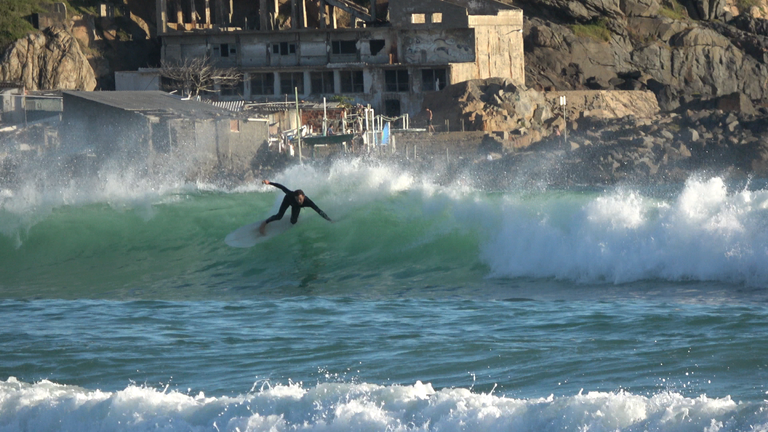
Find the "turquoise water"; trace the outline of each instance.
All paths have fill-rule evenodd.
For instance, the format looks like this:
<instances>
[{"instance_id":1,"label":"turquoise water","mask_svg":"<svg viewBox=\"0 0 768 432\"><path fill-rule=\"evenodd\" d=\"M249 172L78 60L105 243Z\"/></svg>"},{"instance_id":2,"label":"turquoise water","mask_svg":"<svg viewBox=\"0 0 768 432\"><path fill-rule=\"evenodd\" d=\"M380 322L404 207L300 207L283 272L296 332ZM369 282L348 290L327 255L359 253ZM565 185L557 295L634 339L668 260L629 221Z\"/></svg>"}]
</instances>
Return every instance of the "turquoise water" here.
<instances>
[{"instance_id":1,"label":"turquoise water","mask_svg":"<svg viewBox=\"0 0 768 432\"><path fill-rule=\"evenodd\" d=\"M152 181L123 174L104 175L95 183L32 184L0 195L0 431L122 430L344 430L453 431L457 430L724 431L768 430L768 343L768 247L768 188L730 184L721 178L691 178L686 184L653 190L630 185L609 188L484 190L467 176L449 184L401 168L358 161L340 161L328 167L296 166L272 179L292 188L302 188L333 220L330 224L306 208L294 228L248 250L225 246L226 233L275 213L283 194L276 189L255 183L233 188L165 179Z\"/></svg>"}]
</instances>

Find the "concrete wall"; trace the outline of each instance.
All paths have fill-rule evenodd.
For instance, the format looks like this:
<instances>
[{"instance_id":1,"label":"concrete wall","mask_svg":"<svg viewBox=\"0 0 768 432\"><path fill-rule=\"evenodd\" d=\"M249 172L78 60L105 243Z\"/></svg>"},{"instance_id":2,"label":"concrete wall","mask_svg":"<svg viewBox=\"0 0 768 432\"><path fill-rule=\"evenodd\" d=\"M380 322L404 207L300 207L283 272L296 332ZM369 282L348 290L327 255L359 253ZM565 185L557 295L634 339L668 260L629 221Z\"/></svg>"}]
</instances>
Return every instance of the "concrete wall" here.
<instances>
[{"instance_id":1,"label":"concrete wall","mask_svg":"<svg viewBox=\"0 0 768 432\"><path fill-rule=\"evenodd\" d=\"M249 169L250 163L260 148L269 141L268 122L229 118L198 119L187 117L162 117L123 110L64 94L64 110L61 129L62 147L72 153L94 153L100 162L110 159L117 159L122 162L144 164L151 170L167 162L178 164L184 169L206 171L217 168L241 171Z\"/></svg>"},{"instance_id":2,"label":"concrete wall","mask_svg":"<svg viewBox=\"0 0 768 432\"><path fill-rule=\"evenodd\" d=\"M159 72L124 71L123 71L115 71L115 83L117 91L143 91L160 90L160 77Z\"/></svg>"},{"instance_id":3,"label":"concrete wall","mask_svg":"<svg viewBox=\"0 0 768 432\"><path fill-rule=\"evenodd\" d=\"M393 27L414 29L415 28L446 28L467 27L467 12L466 8L437 0L421 0L417 1L389 1L390 22ZM435 12L440 14L440 22L432 22L436 20ZM421 22L422 15L424 22Z\"/></svg>"},{"instance_id":4,"label":"concrete wall","mask_svg":"<svg viewBox=\"0 0 768 432\"><path fill-rule=\"evenodd\" d=\"M151 131L150 120L146 117L139 114L88 101L65 93L63 97L64 110L62 116L61 131L62 135L61 144L63 149L75 153L93 152L101 161L113 157L127 158L126 161L141 159L145 160L149 156Z\"/></svg>"},{"instance_id":5,"label":"concrete wall","mask_svg":"<svg viewBox=\"0 0 768 432\"><path fill-rule=\"evenodd\" d=\"M249 170L252 161L262 146L268 146L269 134L269 122L265 120L252 119L254 120L239 120L240 124L240 133L230 133L230 155L232 167L236 170Z\"/></svg>"},{"instance_id":6,"label":"concrete wall","mask_svg":"<svg viewBox=\"0 0 768 432\"><path fill-rule=\"evenodd\" d=\"M514 83L523 85L525 82L523 36L522 32L523 24L522 9L500 10L496 16L470 16L470 24L475 30L475 49L476 53L475 68L475 78L496 77L510 78Z\"/></svg>"},{"instance_id":7,"label":"concrete wall","mask_svg":"<svg viewBox=\"0 0 768 432\"><path fill-rule=\"evenodd\" d=\"M435 29L431 30L404 31L402 35L402 60L409 64L443 64L475 61L476 50L475 33L472 29Z\"/></svg>"}]
</instances>

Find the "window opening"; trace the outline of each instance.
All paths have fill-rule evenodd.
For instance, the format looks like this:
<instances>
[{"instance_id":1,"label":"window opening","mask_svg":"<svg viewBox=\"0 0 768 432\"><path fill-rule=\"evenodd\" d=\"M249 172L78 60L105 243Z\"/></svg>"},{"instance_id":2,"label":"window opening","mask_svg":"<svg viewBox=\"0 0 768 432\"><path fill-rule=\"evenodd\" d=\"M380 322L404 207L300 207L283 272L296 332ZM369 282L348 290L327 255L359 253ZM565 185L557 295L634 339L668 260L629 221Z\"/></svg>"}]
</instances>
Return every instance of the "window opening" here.
<instances>
[{"instance_id":1,"label":"window opening","mask_svg":"<svg viewBox=\"0 0 768 432\"><path fill-rule=\"evenodd\" d=\"M335 93L334 84L334 79L333 72L311 72L311 94L331 94Z\"/></svg>"},{"instance_id":2,"label":"window opening","mask_svg":"<svg viewBox=\"0 0 768 432\"><path fill-rule=\"evenodd\" d=\"M443 89L447 84L447 73L446 69L422 69L422 91L438 91Z\"/></svg>"},{"instance_id":3,"label":"window opening","mask_svg":"<svg viewBox=\"0 0 768 432\"><path fill-rule=\"evenodd\" d=\"M356 41L352 40L353 41L332 41L332 54L357 54L357 46Z\"/></svg>"},{"instance_id":4,"label":"window opening","mask_svg":"<svg viewBox=\"0 0 768 432\"><path fill-rule=\"evenodd\" d=\"M281 73L280 76L281 94L294 94L294 88L298 87L299 94L304 94L304 74L301 72L294 72L292 73Z\"/></svg>"},{"instance_id":5,"label":"window opening","mask_svg":"<svg viewBox=\"0 0 768 432\"><path fill-rule=\"evenodd\" d=\"M409 76L408 71L404 69L405 70L387 70L385 73L386 91L391 92L409 92Z\"/></svg>"},{"instance_id":6,"label":"window opening","mask_svg":"<svg viewBox=\"0 0 768 432\"><path fill-rule=\"evenodd\" d=\"M251 75L251 95L274 95L274 73L260 73Z\"/></svg>"},{"instance_id":7,"label":"window opening","mask_svg":"<svg viewBox=\"0 0 768 432\"><path fill-rule=\"evenodd\" d=\"M361 71L340 71L341 85L341 93L364 93L363 72Z\"/></svg>"}]
</instances>

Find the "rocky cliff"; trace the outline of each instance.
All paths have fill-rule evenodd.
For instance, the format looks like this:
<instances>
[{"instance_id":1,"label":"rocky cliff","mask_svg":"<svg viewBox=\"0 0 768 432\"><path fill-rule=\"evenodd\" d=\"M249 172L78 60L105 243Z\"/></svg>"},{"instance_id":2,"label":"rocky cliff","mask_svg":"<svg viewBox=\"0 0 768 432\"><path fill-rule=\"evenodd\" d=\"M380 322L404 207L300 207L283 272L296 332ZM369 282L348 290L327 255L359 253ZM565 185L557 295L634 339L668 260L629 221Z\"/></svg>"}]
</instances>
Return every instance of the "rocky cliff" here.
<instances>
[{"instance_id":1,"label":"rocky cliff","mask_svg":"<svg viewBox=\"0 0 768 432\"><path fill-rule=\"evenodd\" d=\"M50 27L41 32L30 34L12 44L4 54L0 63L0 80L5 81L22 82L28 90L49 89L68 89L93 90L96 86L96 79L93 70L78 43L69 31L59 27Z\"/></svg>"},{"instance_id":2,"label":"rocky cliff","mask_svg":"<svg viewBox=\"0 0 768 432\"><path fill-rule=\"evenodd\" d=\"M514 4L523 7L526 16L524 32L525 38L526 84L531 87L559 89L623 89L627 90L648 89L655 93L663 110L675 109L696 99L716 97L738 91L757 101L768 101L768 21L743 14L734 18L729 5L723 0L683 0L682 5L674 0L662 3L658 0L523 0Z\"/></svg>"},{"instance_id":3,"label":"rocky cliff","mask_svg":"<svg viewBox=\"0 0 768 432\"><path fill-rule=\"evenodd\" d=\"M107 90L114 89L114 71L125 70L135 70L140 67L151 67L159 64L159 43L156 37L154 0L126 0L113 17L97 17L93 7L88 9L89 1L81 2L82 8L67 8L66 19L40 19L40 23L56 22L54 26L31 33L11 44L4 52L0 52L0 80L17 81L23 82L28 89L76 89L89 90L100 89ZM45 18L47 12L41 12Z\"/></svg>"}]
</instances>

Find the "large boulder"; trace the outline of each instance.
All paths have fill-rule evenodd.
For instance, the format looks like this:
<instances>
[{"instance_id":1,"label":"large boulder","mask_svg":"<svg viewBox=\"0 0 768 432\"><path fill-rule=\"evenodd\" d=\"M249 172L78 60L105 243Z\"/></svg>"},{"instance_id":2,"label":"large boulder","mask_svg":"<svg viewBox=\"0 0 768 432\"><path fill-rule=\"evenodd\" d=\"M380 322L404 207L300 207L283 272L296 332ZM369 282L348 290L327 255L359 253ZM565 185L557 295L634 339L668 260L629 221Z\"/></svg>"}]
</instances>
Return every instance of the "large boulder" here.
<instances>
[{"instance_id":1,"label":"large boulder","mask_svg":"<svg viewBox=\"0 0 768 432\"><path fill-rule=\"evenodd\" d=\"M510 131L522 128L539 127L552 117L548 103L541 92L521 86L514 85L511 81L499 78L492 78L481 80L471 80L448 86L440 92L427 93L422 106L432 109L435 123L439 124L447 120L453 125L463 124L466 130L491 131Z\"/></svg>"},{"instance_id":2,"label":"large boulder","mask_svg":"<svg viewBox=\"0 0 768 432\"><path fill-rule=\"evenodd\" d=\"M759 35L768 37L768 20L755 18L751 17L746 14L742 14L729 21L728 24L733 26L743 31Z\"/></svg>"},{"instance_id":3,"label":"large boulder","mask_svg":"<svg viewBox=\"0 0 768 432\"><path fill-rule=\"evenodd\" d=\"M15 42L7 49L0 62L0 81L8 81L21 82L29 90L67 89L92 91L96 86L96 79L92 68L77 41L68 31L60 27L49 27L41 32L31 34Z\"/></svg>"},{"instance_id":4,"label":"large boulder","mask_svg":"<svg viewBox=\"0 0 768 432\"><path fill-rule=\"evenodd\" d=\"M620 6L623 13L628 17L651 17L656 16L661 8L661 5L658 0L621 0Z\"/></svg>"}]
</instances>

